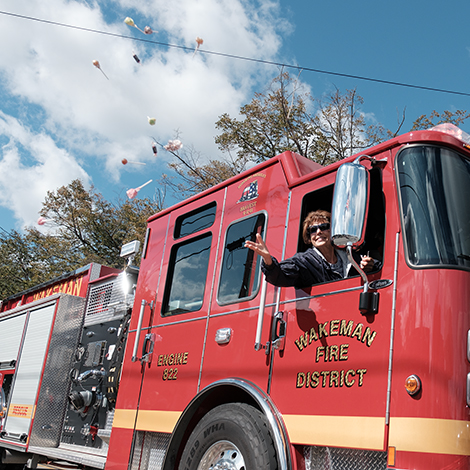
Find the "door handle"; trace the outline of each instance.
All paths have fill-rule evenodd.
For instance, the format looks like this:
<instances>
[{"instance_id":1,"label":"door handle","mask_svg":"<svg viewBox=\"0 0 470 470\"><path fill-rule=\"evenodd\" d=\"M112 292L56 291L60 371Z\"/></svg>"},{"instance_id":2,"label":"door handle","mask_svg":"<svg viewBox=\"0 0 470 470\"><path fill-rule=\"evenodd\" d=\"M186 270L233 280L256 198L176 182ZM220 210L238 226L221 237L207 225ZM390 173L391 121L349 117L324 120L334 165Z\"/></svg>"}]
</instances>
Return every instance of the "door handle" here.
<instances>
[{"instance_id":1,"label":"door handle","mask_svg":"<svg viewBox=\"0 0 470 470\"><path fill-rule=\"evenodd\" d=\"M286 329L287 323L285 319L285 311L278 311L274 316L272 325L271 336L271 349L276 350L283 351L285 347L286 333Z\"/></svg>"},{"instance_id":2,"label":"door handle","mask_svg":"<svg viewBox=\"0 0 470 470\"><path fill-rule=\"evenodd\" d=\"M145 363L151 364L152 360L155 341L155 333L149 333L145 335L144 341L142 349L142 356L140 360L142 364Z\"/></svg>"}]
</instances>

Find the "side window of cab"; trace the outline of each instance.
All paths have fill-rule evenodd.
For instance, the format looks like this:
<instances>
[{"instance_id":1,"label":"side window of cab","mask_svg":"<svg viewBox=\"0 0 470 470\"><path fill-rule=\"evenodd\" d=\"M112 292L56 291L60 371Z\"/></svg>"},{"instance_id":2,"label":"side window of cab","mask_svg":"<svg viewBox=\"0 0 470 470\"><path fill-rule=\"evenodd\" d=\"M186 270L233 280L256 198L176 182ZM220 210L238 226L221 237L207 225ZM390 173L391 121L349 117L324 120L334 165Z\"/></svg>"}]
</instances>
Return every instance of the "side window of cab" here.
<instances>
[{"instance_id":1,"label":"side window of cab","mask_svg":"<svg viewBox=\"0 0 470 470\"><path fill-rule=\"evenodd\" d=\"M214 202L182 215L176 219L173 236L175 242L171 248L168 271L161 311L161 316L168 316L197 311L201 309L203 305L205 288L207 283L207 277L212 239L212 233L210 229L215 221L216 209L216 203Z\"/></svg>"},{"instance_id":2,"label":"side window of cab","mask_svg":"<svg viewBox=\"0 0 470 470\"><path fill-rule=\"evenodd\" d=\"M255 240L258 233L264 238L267 217L264 211L251 216L240 219L230 224L227 229L225 235L221 270L218 290L217 295L217 302L221 305L229 304L253 298L257 294L260 283L260 257L254 254L254 252L244 246L246 240Z\"/></svg>"}]
</instances>

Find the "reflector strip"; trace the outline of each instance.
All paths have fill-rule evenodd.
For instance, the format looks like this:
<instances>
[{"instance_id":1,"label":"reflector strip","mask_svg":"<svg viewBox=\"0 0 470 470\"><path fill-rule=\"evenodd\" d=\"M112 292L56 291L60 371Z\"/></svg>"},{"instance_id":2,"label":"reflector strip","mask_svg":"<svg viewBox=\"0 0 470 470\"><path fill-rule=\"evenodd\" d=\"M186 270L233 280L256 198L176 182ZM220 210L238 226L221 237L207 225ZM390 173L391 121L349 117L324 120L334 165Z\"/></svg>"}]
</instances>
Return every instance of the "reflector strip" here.
<instances>
[{"instance_id":1,"label":"reflector strip","mask_svg":"<svg viewBox=\"0 0 470 470\"><path fill-rule=\"evenodd\" d=\"M419 418L405 418L391 417L390 424L389 444L396 447L397 451L403 451L433 453L460 455L470 455L470 421L454 420Z\"/></svg>"},{"instance_id":2,"label":"reflector strip","mask_svg":"<svg viewBox=\"0 0 470 470\"><path fill-rule=\"evenodd\" d=\"M117 427L127 429L134 429L134 425L136 425L136 429L140 430L156 432L171 433L182 413L178 411L162 411L140 410L137 419L137 425L136 422L136 410L115 409L115 412L113 424L113 428Z\"/></svg>"},{"instance_id":3,"label":"reflector strip","mask_svg":"<svg viewBox=\"0 0 470 470\"><path fill-rule=\"evenodd\" d=\"M368 417L324 416L290 415L282 415L287 428L291 443L310 445L340 447L350 447L374 450L384 450L385 417Z\"/></svg>"}]
</instances>

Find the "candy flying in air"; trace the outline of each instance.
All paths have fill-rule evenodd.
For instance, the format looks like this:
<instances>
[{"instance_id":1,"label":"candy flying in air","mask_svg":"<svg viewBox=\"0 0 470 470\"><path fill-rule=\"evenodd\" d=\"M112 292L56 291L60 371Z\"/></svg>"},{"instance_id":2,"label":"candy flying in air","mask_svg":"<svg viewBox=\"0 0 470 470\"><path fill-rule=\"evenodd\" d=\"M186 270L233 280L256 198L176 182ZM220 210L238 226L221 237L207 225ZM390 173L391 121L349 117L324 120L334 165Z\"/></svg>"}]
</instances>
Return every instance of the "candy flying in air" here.
<instances>
[{"instance_id":1,"label":"candy flying in air","mask_svg":"<svg viewBox=\"0 0 470 470\"><path fill-rule=\"evenodd\" d=\"M128 26L134 27L143 33L144 33L135 23L132 18L128 17L126 17L124 21Z\"/></svg>"},{"instance_id":2,"label":"candy flying in air","mask_svg":"<svg viewBox=\"0 0 470 470\"><path fill-rule=\"evenodd\" d=\"M135 198L140 190L147 185L153 181L151 180L148 181L142 185L136 188L132 188L126 191L126 193L129 199L131 199Z\"/></svg>"},{"instance_id":3,"label":"candy flying in air","mask_svg":"<svg viewBox=\"0 0 470 470\"><path fill-rule=\"evenodd\" d=\"M203 43L203 39L199 37L196 37L196 42L197 44L195 50L193 54L193 58L194 56L198 50L199 48Z\"/></svg>"},{"instance_id":4,"label":"candy flying in air","mask_svg":"<svg viewBox=\"0 0 470 470\"><path fill-rule=\"evenodd\" d=\"M129 164L146 165L146 163L131 161L129 161L125 158L124 157L121 161L123 165L125 165L129 163Z\"/></svg>"},{"instance_id":5,"label":"candy flying in air","mask_svg":"<svg viewBox=\"0 0 470 470\"><path fill-rule=\"evenodd\" d=\"M155 156L157 156L157 145L155 141L153 142L152 143L152 149Z\"/></svg>"},{"instance_id":6,"label":"candy flying in air","mask_svg":"<svg viewBox=\"0 0 470 470\"><path fill-rule=\"evenodd\" d=\"M105 73L101 68L100 64L98 60L93 60L93 65L101 71L105 77L109 80L109 79Z\"/></svg>"},{"instance_id":7,"label":"candy flying in air","mask_svg":"<svg viewBox=\"0 0 470 470\"><path fill-rule=\"evenodd\" d=\"M154 33L154 31L150 28L152 27L146 26L145 25L144 32L145 34L150 35Z\"/></svg>"},{"instance_id":8,"label":"candy flying in air","mask_svg":"<svg viewBox=\"0 0 470 470\"><path fill-rule=\"evenodd\" d=\"M42 216L38 218L37 223L38 225L42 226L46 224L47 222L52 221L52 219L48 219Z\"/></svg>"},{"instance_id":9,"label":"candy flying in air","mask_svg":"<svg viewBox=\"0 0 470 470\"><path fill-rule=\"evenodd\" d=\"M136 62L139 63L141 62L140 58L134 53L136 52L133 52L133 57Z\"/></svg>"},{"instance_id":10,"label":"candy flying in air","mask_svg":"<svg viewBox=\"0 0 470 470\"><path fill-rule=\"evenodd\" d=\"M175 152L182 148L183 146L183 145L180 140L169 140L168 143L164 147L167 151L174 152Z\"/></svg>"},{"instance_id":11,"label":"candy flying in air","mask_svg":"<svg viewBox=\"0 0 470 470\"><path fill-rule=\"evenodd\" d=\"M149 124L151 125L155 125L156 123L156 118L147 117L148 119Z\"/></svg>"}]
</instances>

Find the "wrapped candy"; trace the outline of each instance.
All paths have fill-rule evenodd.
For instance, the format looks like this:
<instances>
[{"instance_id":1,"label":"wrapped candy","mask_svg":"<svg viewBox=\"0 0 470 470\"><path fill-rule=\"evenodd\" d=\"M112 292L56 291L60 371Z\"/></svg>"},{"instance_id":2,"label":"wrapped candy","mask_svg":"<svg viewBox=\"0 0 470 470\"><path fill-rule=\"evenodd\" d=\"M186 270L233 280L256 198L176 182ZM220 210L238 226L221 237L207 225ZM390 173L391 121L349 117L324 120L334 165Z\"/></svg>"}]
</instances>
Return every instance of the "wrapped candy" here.
<instances>
[{"instance_id":1,"label":"wrapped candy","mask_svg":"<svg viewBox=\"0 0 470 470\"><path fill-rule=\"evenodd\" d=\"M149 124L151 125L155 125L156 123L156 118L152 118L147 116Z\"/></svg>"},{"instance_id":2,"label":"wrapped candy","mask_svg":"<svg viewBox=\"0 0 470 470\"><path fill-rule=\"evenodd\" d=\"M93 65L101 71L105 77L109 80L109 79L105 73L101 68L101 66L98 60L93 60Z\"/></svg>"},{"instance_id":3,"label":"wrapped candy","mask_svg":"<svg viewBox=\"0 0 470 470\"><path fill-rule=\"evenodd\" d=\"M180 140L169 140L168 143L164 147L167 151L174 152L175 152L182 148L183 146L183 145Z\"/></svg>"},{"instance_id":4,"label":"wrapped candy","mask_svg":"<svg viewBox=\"0 0 470 470\"><path fill-rule=\"evenodd\" d=\"M144 33L135 23L132 18L128 17L126 17L124 21L128 26L134 27L143 33Z\"/></svg>"},{"instance_id":5,"label":"wrapped candy","mask_svg":"<svg viewBox=\"0 0 470 470\"><path fill-rule=\"evenodd\" d=\"M154 140L154 142L152 142L152 149L155 156L157 156L157 144Z\"/></svg>"},{"instance_id":6,"label":"wrapped candy","mask_svg":"<svg viewBox=\"0 0 470 470\"><path fill-rule=\"evenodd\" d=\"M153 34L154 31L148 26L145 26L144 31L145 34L149 35Z\"/></svg>"},{"instance_id":7,"label":"wrapped candy","mask_svg":"<svg viewBox=\"0 0 470 470\"><path fill-rule=\"evenodd\" d=\"M132 188L126 191L126 193L129 199L131 199L135 198L140 190L147 185L153 181L151 180L148 181L142 185L136 188Z\"/></svg>"},{"instance_id":8,"label":"wrapped candy","mask_svg":"<svg viewBox=\"0 0 470 470\"><path fill-rule=\"evenodd\" d=\"M121 161L123 165L125 165L129 163L132 164L142 165L146 165L146 163L141 162L129 161L125 158L124 157Z\"/></svg>"},{"instance_id":9,"label":"wrapped candy","mask_svg":"<svg viewBox=\"0 0 470 470\"><path fill-rule=\"evenodd\" d=\"M141 62L140 58L136 55L134 51L133 52L133 57L136 62L139 63Z\"/></svg>"},{"instance_id":10,"label":"wrapped candy","mask_svg":"<svg viewBox=\"0 0 470 470\"><path fill-rule=\"evenodd\" d=\"M198 50L199 48L203 43L203 39L199 37L196 37L196 42L197 44L195 50L193 54L193 58L194 56Z\"/></svg>"},{"instance_id":11,"label":"wrapped candy","mask_svg":"<svg viewBox=\"0 0 470 470\"><path fill-rule=\"evenodd\" d=\"M41 226L45 225L48 222L53 221L50 219L48 219L42 216L40 216L37 221L37 224Z\"/></svg>"}]
</instances>

